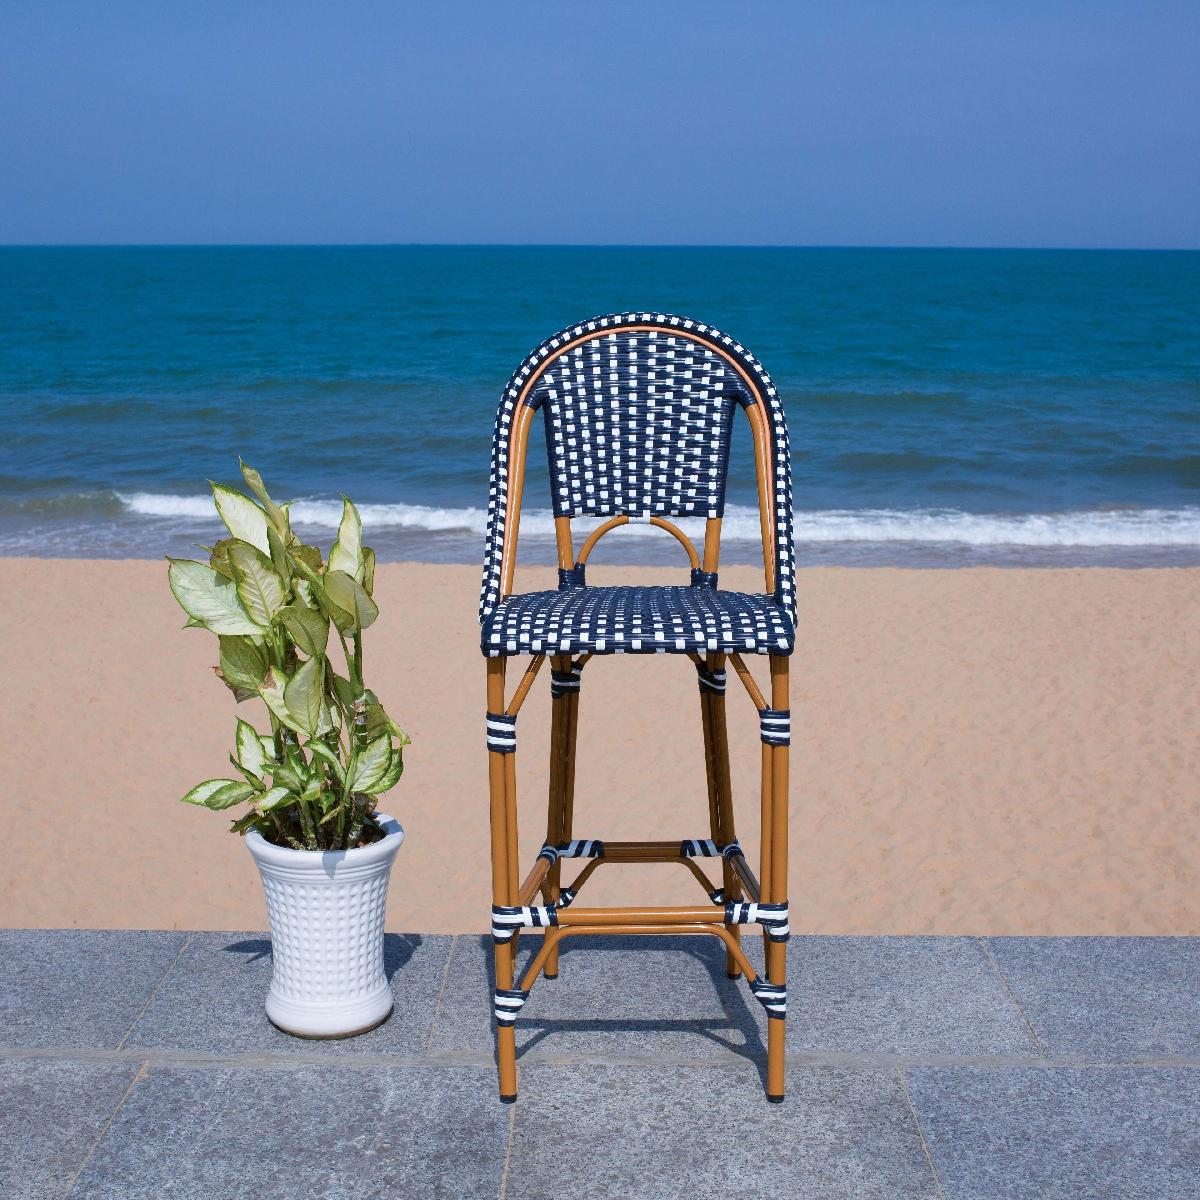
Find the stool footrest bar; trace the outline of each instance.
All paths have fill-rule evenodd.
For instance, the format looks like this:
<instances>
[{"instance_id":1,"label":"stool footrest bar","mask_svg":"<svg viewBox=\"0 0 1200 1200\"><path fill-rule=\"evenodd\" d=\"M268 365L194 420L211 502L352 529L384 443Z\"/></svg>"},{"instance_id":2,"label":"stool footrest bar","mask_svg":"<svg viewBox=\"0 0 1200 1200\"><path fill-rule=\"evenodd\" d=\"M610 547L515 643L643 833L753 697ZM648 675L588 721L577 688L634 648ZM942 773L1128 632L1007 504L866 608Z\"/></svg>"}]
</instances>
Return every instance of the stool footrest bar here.
<instances>
[{"instance_id":1,"label":"stool footrest bar","mask_svg":"<svg viewBox=\"0 0 1200 1200\"><path fill-rule=\"evenodd\" d=\"M557 912L555 924L563 926L594 925L642 925L707 924L724 927L727 915L723 908L711 905L700 907L654 907L650 906L634 908L572 908L569 913Z\"/></svg>"},{"instance_id":2,"label":"stool footrest bar","mask_svg":"<svg viewBox=\"0 0 1200 1200\"><path fill-rule=\"evenodd\" d=\"M722 857L730 859L736 856L743 856L744 852L736 838L727 844L719 844L711 839L686 839L681 842L679 850L679 857Z\"/></svg>"},{"instance_id":3,"label":"stool footrest bar","mask_svg":"<svg viewBox=\"0 0 1200 1200\"><path fill-rule=\"evenodd\" d=\"M546 843L539 852L538 858L545 858L552 866L559 858L605 858L605 847L603 842L597 839L574 839L554 845Z\"/></svg>"}]
</instances>

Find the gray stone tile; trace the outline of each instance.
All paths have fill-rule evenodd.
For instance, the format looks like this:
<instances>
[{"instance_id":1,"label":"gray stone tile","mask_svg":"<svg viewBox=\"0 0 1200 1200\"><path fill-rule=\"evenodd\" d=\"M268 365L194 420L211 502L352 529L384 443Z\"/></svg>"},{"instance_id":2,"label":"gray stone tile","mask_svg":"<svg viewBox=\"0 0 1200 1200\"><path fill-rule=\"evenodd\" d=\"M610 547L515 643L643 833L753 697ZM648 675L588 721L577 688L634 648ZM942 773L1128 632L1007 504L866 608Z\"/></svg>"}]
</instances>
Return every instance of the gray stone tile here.
<instances>
[{"instance_id":1,"label":"gray stone tile","mask_svg":"<svg viewBox=\"0 0 1200 1200\"><path fill-rule=\"evenodd\" d=\"M518 1053L523 1061L583 1057L726 1059L739 1057L765 1058L765 1015L744 982L727 979L724 949L714 938L660 937L576 937L561 944L559 978L538 980L516 1024ZM489 938L460 937L455 946L446 994L434 1031L430 1053L455 1056L468 1052L491 1058L494 1046L492 1010L492 945ZM542 941L536 934L522 936L518 957L523 970Z\"/></svg>"},{"instance_id":2,"label":"gray stone tile","mask_svg":"<svg viewBox=\"0 0 1200 1200\"><path fill-rule=\"evenodd\" d=\"M272 970L269 934L263 933L208 933L196 935L127 1038L127 1046L220 1054L269 1053L325 1054L334 1057L357 1054L420 1055L425 1048L452 938L445 936L387 934L385 940L385 968L391 979L396 1004L392 1015L379 1028L353 1038L333 1040L306 1040L280 1032L266 1017L264 1005Z\"/></svg>"},{"instance_id":3,"label":"gray stone tile","mask_svg":"<svg viewBox=\"0 0 1200 1200\"><path fill-rule=\"evenodd\" d=\"M1200 1070L1189 1068L1100 1067L1018 1068L949 1068L914 1068L903 1073L947 1200L1166 1200L1200 1195Z\"/></svg>"},{"instance_id":4,"label":"gray stone tile","mask_svg":"<svg viewBox=\"0 0 1200 1200\"><path fill-rule=\"evenodd\" d=\"M540 1064L523 1068L509 1169L508 1195L537 1200L618 1197L628 1200L705 1200L735 1196L875 1200L936 1197L935 1183L895 1072L791 1066L787 1073L788 1096L781 1105L768 1104L751 1069Z\"/></svg>"},{"instance_id":5,"label":"gray stone tile","mask_svg":"<svg viewBox=\"0 0 1200 1200\"><path fill-rule=\"evenodd\" d=\"M1151 1055L1200 1057L1200 939L1177 937L1058 937L1050 938L988 938L989 947L1051 1058L1081 1057L1113 1061Z\"/></svg>"},{"instance_id":6,"label":"gray stone tile","mask_svg":"<svg viewBox=\"0 0 1200 1200\"><path fill-rule=\"evenodd\" d=\"M160 1200L165 1196L206 1200L296 1200L301 1197L341 1200L385 1196L496 1198L499 1193L510 1109L496 1100L491 1072L485 1068L353 1067L330 1065L265 1070L152 1066L136 1086L81 1174L71 1200Z\"/></svg>"},{"instance_id":7,"label":"gray stone tile","mask_svg":"<svg viewBox=\"0 0 1200 1200\"><path fill-rule=\"evenodd\" d=\"M187 938L185 933L152 931L34 930L0 930L0 1045L31 1047L61 1046L107 1048L117 1046Z\"/></svg>"},{"instance_id":8,"label":"gray stone tile","mask_svg":"<svg viewBox=\"0 0 1200 1200\"><path fill-rule=\"evenodd\" d=\"M951 1055L1037 1055L1037 1049L1021 1016L976 939L955 937L808 937L792 938L789 951L788 1052L879 1053L917 1057Z\"/></svg>"},{"instance_id":9,"label":"gray stone tile","mask_svg":"<svg viewBox=\"0 0 1200 1200\"><path fill-rule=\"evenodd\" d=\"M0 1196L33 1200L56 1200L66 1195L71 1182L112 1115L138 1069L137 1062L88 1062L42 1059L0 1059Z\"/></svg>"}]
</instances>

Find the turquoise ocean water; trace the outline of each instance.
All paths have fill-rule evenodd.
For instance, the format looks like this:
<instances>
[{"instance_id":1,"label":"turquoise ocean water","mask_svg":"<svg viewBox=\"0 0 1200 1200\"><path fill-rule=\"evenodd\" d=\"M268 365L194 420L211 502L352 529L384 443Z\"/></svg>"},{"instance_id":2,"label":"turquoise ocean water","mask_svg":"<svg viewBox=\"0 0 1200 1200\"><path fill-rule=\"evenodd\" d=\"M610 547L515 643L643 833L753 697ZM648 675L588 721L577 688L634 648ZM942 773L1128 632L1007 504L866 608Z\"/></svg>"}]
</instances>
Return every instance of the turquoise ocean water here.
<instances>
[{"instance_id":1,"label":"turquoise ocean water","mask_svg":"<svg viewBox=\"0 0 1200 1200\"><path fill-rule=\"evenodd\" d=\"M233 480L239 453L261 470L307 532L328 541L343 490L361 503L369 537L384 558L479 561L492 416L504 381L526 352L556 329L596 313L637 309L686 313L724 329L748 345L775 376L790 418L800 563L1200 564L1200 253L1165 252L447 247L277 248L5 248L0 257L0 554L156 557L214 537L204 480ZM756 553L749 446L736 444L725 561L751 561ZM551 557L544 466L535 454L523 544L531 559ZM640 530L605 540L610 559L673 553Z\"/></svg>"}]
</instances>

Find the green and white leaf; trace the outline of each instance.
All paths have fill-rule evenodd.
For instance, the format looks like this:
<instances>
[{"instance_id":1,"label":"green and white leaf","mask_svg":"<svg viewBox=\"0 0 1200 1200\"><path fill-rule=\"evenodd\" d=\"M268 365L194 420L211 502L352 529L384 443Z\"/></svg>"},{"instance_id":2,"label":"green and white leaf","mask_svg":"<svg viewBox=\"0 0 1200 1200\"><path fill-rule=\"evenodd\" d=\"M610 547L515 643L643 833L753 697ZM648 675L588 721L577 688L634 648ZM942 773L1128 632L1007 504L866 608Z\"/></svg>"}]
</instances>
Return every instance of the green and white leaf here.
<instances>
[{"instance_id":1,"label":"green and white leaf","mask_svg":"<svg viewBox=\"0 0 1200 1200\"><path fill-rule=\"evenodd\" d=\"M411 739L388 715L379 703L375 702L368 705L365 711L366 723L365 727L368 736L376 736L381 733L386 732L395 735L402 745L410 744Z\"/></svg>"},{"instance_id":2,"label":"green and white leaf","mask_svg":"<svg viewBox=\"0 0 1200 1200\"><path fill-rule=\"evenodd\" d=\"M291 604L279 610L276 617L284 627L294 644L305 654L311 657L324 654L328 643L329 627L328 619L312 609L300 604Z\"/></svg>"},{"instance_id":3,"label":"green and white leaf","mask_svg":"<svg viewBox=\"0 0 1200 1200\"><path fill-rule=\"evenodd\" d=\"M370 794L387 772L390 760L390 739L386 734L370 741L353 762L346 784L348 790L355 792L364 792Z\"/></svg>"},{"instance_id":4,"label":"green and white leaf","mask_svg":"<svg viewBox=\"0 0 1200 1200\"><path fill-rule=\"evenodd\" d=\"M363 570L362 585L369 595L373 595L373 591L376 561L375 551L366 545L362 547Z\"/></svg>"},{"instance_id":5,"label":"green and white leaf","mask_svg":"<svg viewBox=\"0 0 1200 1200\"><path fill-rule=\"evenodd\" d=\"M269 519L285 543L290 532L289 519L285 508L275 503L270 497L258 471L240 461L242 475L247 485L262 504Z\"/></svg>"},{"instance_id":6,"label":"green and white leaf","mask_svg":"<svg viewBox=\"0 0 1200 1200\"><path fill-rule=\"evenodd\" d=\"M262 811L268 811L288 801L297 799L295 793L285 786L275 786L270 789L256 801L256 807Z\"/></svg>"},{"instance_id":7,"label":"green and white leaf","mask_svg":"<svg viewBox=\"0 0 1200 1200\"><path fill-rule=\"evenodd\" d=\"M182 798L183 802L199 805L218 811L228 808L249 798L256 790L249 784L242 781L223 779L216 779L203 782L192 789Z\"/></svg>"},{"instance_id":8,"label":"green and white leaf","mask_svg":"<svg viewBox=\"0 0 1200 1200\"><path fill-rule=\"evenodd\" d=\"M279 763L272 766L272 781L274 785L284 786L298 794L304 787L304 781L296 770L289 763Z\"/></svg>"},{"instance_id":9,"label":"green and white leaf","mask_svg":"<svg viewBox=\"0 0 1200 1200\"><path fill-rule=\"evenodd\" d=\"M229 561L234 573L237 593L245 609L255 621L262 625L269 625L276 613L284 606L286 591L284 583L266 554L246 542L237 541L229 548Z\"/></svg>"},{"instance_id":10,"label":"green and white leaf","mask_svg":"<svg viewBox=\"0 0 1200 1200\"><path fill-rule=\"evenodd\" d=\"M260 776L255 775L243 768L233 753L228 756L229 763L239 774L259 792L263 790L265 785L264 781Z\"/></svg>"},{"instance_id":11,"label":"green and white leaf","mask_svg":"<svg viewBox=\"0 0 1200 1200\"><path fill-rule=\"evenodd\" d=\"M289 546L289 552L293 558L303 563L313 571L318 572L324 568L324 562L320 548L300 543Z\"/></svg>"},{"instance_id":12,"label":"green and white leaf","mask_svg":"<svg viewBox=\"0 0 1200 1200\"><path fill-rule=\"evenodd\" d=\"M233 571L228 560L228 549L234 544L235 538L223 538L209 551L209 563L217 573L232 581L234 577Z\"/></svg>"},{"instance_id":13,"label":"green and white leaf","mask_svg":"<svg viewBox=\"0 0 1200 1200\"><path fill-rule=\"evenodd\" d=\"M233 688L255 690L266 677L268 664L265 652L246 636L221 636L219 640L220 646L220 670L226 682Z\"/></svg>"},{"instance_id":14,"label":"green and white leaf","mask_svg":"<svg viewBox=\"0 0 1200 1200\"><path fill-rule=\"evenodd\" d=\"M209 797L221 788L236 781L221 778L208 780L197 785L190 790L181 798L181 802L203 806Z\"/></svg>"},{"instance_id":15,"label":"green and white leaf","mask_svg":"<svg viewBox=\"0 0 1200 1200\"><path fill-rule=\"evenodd\" d=\"M254 546L265 554L269 553L267 534L267 516L260 506L237 490L211 482L214 503L221 518L232 537Z\"/></svg>"},{"instance_id":16,"label":"green and white leaf","mask_svg":"<svg viewBox=\"0 0 1200 1200\"><path fill-rule=\"evenodd\" d=\"M235 738L237 759L242 768L256 776L260 776L264 773L265 763L262 741L256 730L246 721L238 718Z\"/></svg>"},{"instance_id":17,"label":"green and white leaf","mask_svg":"<svg viewBox=\"0 0 1200 1200\"><path fill-rule=\"evenodd\" d=\"M272 667L266 679L257 688L258 693L266 704L272 715L286 727L297 733L307 734L308 730L302 727L291 714L286 702L286 689L290 682L284 672L279 667Z\"/></svg>"},{"instance_id":18,"label":"green and white leaf","mask_svg":"<svg viewBox=\"0 0 1200 1200\"><path fill-rule=\"evenodd\" d=\"M310 736L317 735L321 720L324 658L314 657L305 661L284 688L284 698L287 711L296 727Z\"/></svg>"},{"instance_id":19,"label":"green and white leaf","mask_svg":"<svg viewBox=\"0 0 1200 1200\"><path fill-rule=\"evenodd\" d=\"M357 509L348 498L343 497L343 512L337 537L330 552L328 567L330 571L342 571L360 581L362 577L362 557L361 522Z\"/></svg>"},{"instance_id":20,"label":"green and white leaf","mask_svg":"<svg viewBox=\"0 0 1200 1200\"><path fill-rule=\"evenodd\" d=\"M356 698L354 687L349 680L335 672L331 672L334 691L340 703L347 708L351 708Z\"/></svg>"},{"instance_id":21,"label":"green and white leaf","mask_svg":"<svg viewBox=\"0 0 1200 1200\"><path fill-rule=\"evenodd\" d=\"M384 774L374 786L368 789L363 789L374 795L379 795L389 790L397 784L403 773L404 767L402 747L392 747L388 766Z\"/></svg>"},{"instance_id":22,"label":"green and white leaf","mask_svg":"<svg viewBox=\"0 0 1200 1200\"><path fill-rule=\"evenodd\" d=\"M352 629L364 629L370 626L378 616L379 610L360 583L351 575L339 570L332 570L324 576L324 586L326 597L341 612L350 617ZM333 619L337 620L336 612Z\"/></svg>"},{"instance_id":23,"label":"green and white leaf","mask_svg":"<svg viewBox=\"0 0 1200 1200\"><path fill-rule=\"evenodd\" d=\"M286 582L290 580L291 574L284 542L273 526L267 525L267 537L270 557L277 574Z\"/></svg>"},{"instance_id":24,"label":"green and white leaf","mask_svg":"<svg viewBox=\"0 0 1200 1200\"><path fill-rule=\"evenodd\" d=\"M261 624L253 620L240 601L235 585L220 575L208 565L190 560L170 559L169 582L173 593L187 615L218 635L262 634L265 630Z\"/></svg>"},{"instance_id":25,"label":"green and white leaf","mask_svg":"<svg viewBox=\"0 0 1200 1200\"><path fill-rule=\"evenodd\" d=\"M297 600L305 606L319 611L320 606L312 585L304 578L297 579L293 578L293 591Z\"/></svg>"},{"instance_id":26,"label":"green and white leaf","mask_svg":"<svg viewBox=\"0 0 1200 1200\"><path fill-rule=\"evenodd\" d=\"M312 740L304 748L318 759L326 763L332 770L339 782L344 782L345 776L345 769L338 755L326 744L317 740Z\"/></svg>"}]
</instances>

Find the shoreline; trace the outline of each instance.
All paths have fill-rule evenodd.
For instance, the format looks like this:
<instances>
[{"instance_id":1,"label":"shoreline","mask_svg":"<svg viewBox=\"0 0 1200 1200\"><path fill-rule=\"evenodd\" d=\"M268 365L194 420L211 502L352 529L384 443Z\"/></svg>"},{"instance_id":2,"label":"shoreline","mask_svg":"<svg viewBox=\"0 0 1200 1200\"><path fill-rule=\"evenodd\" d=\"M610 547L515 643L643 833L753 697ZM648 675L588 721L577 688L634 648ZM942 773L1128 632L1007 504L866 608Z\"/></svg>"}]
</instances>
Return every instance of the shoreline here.
<instances>
[{"instance_id":1,"label":"shoreline","mask_svg":"<svg viewBox=\"0 0 1200 1200\"><path fill-rule=\"evenodd\" d=\"M793 663L792 924L800 934L1200 934L1200 863L1190 849L1200 841L1200 743L1194 728L1195 669L1200 662L1200 569L966 568L951 571L904 568L805 568L799 574L801 625ZM223 815L181 805L176 798L200 779L224 774L236 707L212 674L214 638L182 629L161 561L0 558L0 585L15 599L21 638L6 641L3 711L12 742L0 810L10 833L10 866L0 887L0 927L265 929L265 909L253 864ZM480 572L476 566L381 562L376 591L382 616L366 637L368 682L413 736L405 777L381 806L398 815L408 834L392 879L387 928L437 933L482 932L489 908L486 762L482 731L484 681L475 616ZM600 838L702 836L707 821L694 676L687 662L619 655L592 661L584 675L575 833ZM520 759L522 863L533 860L544 823L549 701L539 687L523 711ZM755 862L758 746L753 709L731 690L729 716L739 837ZM695 885L668 866L599 874L591 887L597 903L690 902ZM758 570L728 566L721 584L745 591L762 586ZM519 589L553 586L550 570L520 570ZM632 582L672 579L678 572L632 568L623 573ZM681 755L662 755L645 731ZM238 714L260 719L249 702Z\"/></svg>"},{"instance_id":2,"label":"shoreline","mask_svg":"<svg viewBox=\"0 0 1200 1200\"><path fill-rule=\"evenodd\" d=\"M1177 566L1200 567L1200 505L1161 507L1110 504L1047 510L971 510L949 507L798 509L793 512L795 548L798 566L953 568L979 566L1068 568L1086 566L1133 568ZM16 499L0 495L0 557L135 559L162 555L191 556L197 544L213 544L226 533L213 511L211 496L107 490ZM480 564L488 517L485 506L365 501L360 506L366 538L380 562ZM596 563L648 566L671 560L660 531L630 524L605 538L596 555ZM722 519L722 564L754 565L762 561L758 507L729 500ZM293 526L305 541L326 546L335 535L341 512L340 500L310 495L293 501ZM553 512L536 506L522 511L522 559L532 564L553 565L557 559ZM704 522L696 518L677 518L680 529L698 544L704 535ZM577 523L577 540L598 523L583 518Z\"/></svg>"},{"instance_id":3,"label":"shoreline","mask_svg":"<svg viewBox=\"0 0 1200 1200\"><path fill-rule=\"evenodd\" d=\"M991 547L985 554L974 548L900 544L885 546L854 544L853 550L843 545L796 548L797 569L957 571L967 569L1030 570L1163 570L1200 568L1200 546L1092 547ZM198 540L210 534L214 542L221 531L206 531L187 538L179 537L155 556L131 555L119 549L110 554L64 550L60 553L35 555L5 546L0 535L0 561L140 563L162 562L167 557L205 557L197 548ZM482 571L482 538L472 537L426 544L414 552L389 552L389 542L381 549L371 541L379 563L400 566L451 566ZM644 554L621 554L613 539L598 544L589 561L599 568L634 569L672 569L671 548L662 542L646 547ZM722 545L722 570L761 568L760 543ZM546 538L521 538L521 559L527 567L555 567L556 546ZM305 537L327 547L333 535L306 531Z\"/></svg>"}]
</instances>

